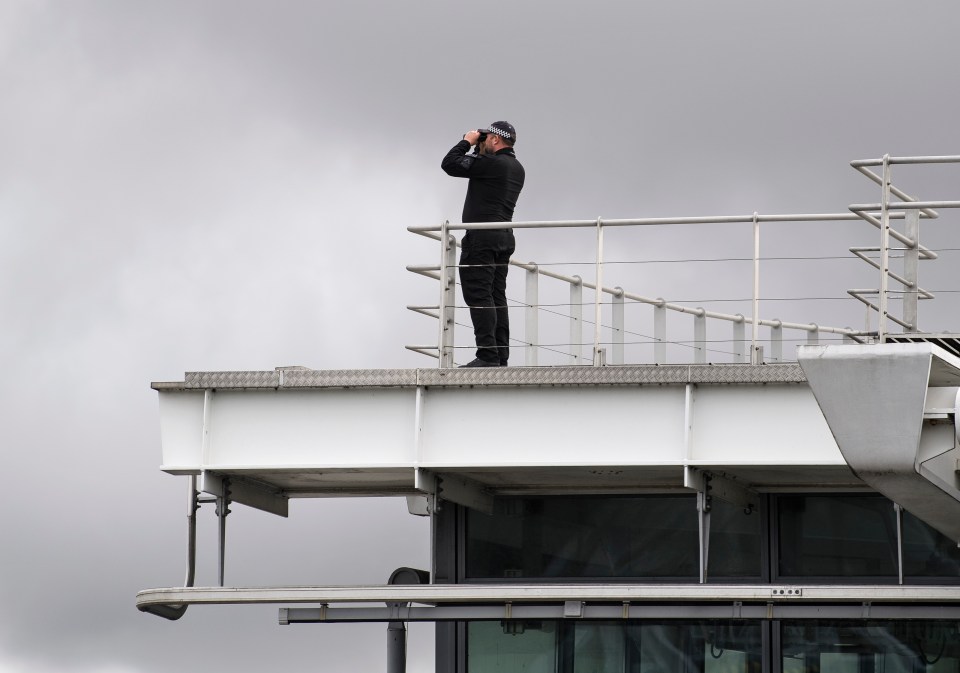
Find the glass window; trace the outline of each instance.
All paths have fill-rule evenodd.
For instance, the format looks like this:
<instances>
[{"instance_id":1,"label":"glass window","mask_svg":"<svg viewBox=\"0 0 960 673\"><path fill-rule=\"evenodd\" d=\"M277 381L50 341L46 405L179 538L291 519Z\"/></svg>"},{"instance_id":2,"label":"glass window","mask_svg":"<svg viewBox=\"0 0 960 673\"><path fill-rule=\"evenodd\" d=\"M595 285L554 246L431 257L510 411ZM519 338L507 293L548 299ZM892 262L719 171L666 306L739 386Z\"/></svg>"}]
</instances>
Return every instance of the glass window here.
<instances>
[{"instance_id":1,"label":"glass window","mask_svg":"<svg viewBox=\"0 0 960 673\"><path fill-rule=\"evenodd\" d=\"M508 623L492 622L468 622L467 669L469 673L556 673L557 647L557 624L553 622L517 622Z\"/></svg>"},{"instance_id":2,"label":"glass window","mask_svg":"<svg viewBox=\"0 0 960 673\"><path fill-rule=\"evenodd\" d=\"M468 625L467 673L661 673L665 671L681 671L687 673L760 673L762 650L759 623L736 621L672 621L668 623L630 622L582 622L473 622Z\"/></svg>"},{"instance_id":3,"label":"glass window","mask_svg":"<svg viewBox=\"0 0 960 673\"><path fill-rule=\"evenodd\" d=\"M960 550L955 543L909 513L904 510L902 526L904 578L937 578L941 580L951 578L955 582L960 576Z\"/></svg>"},{"instance_id":4,"label":"glass window","mask_svg":"<svg viewBox=\"0 0 960 673\"><path fill-rule=\"evenodd\" d=\"M779 527L778 563L779 577L793 578L797 577L890 578L892 582L897 576L896 518L892 503L884 497L869 495L806 495L802 496L781 496L777 499Z\"/></svg>"},{"instance_id":5,"label":"glass window","mask_svg":"<svg viewBox=\"0 0 960 673\"><path fill-rule=\"evenodd\" d=\"M937 621L869 622L815 621L802 623L783 623L781 633L783 673L859 673L866 671L885 673L956 673L960 670L960 636L957 623Z\"/></svg>"},{"instance_id":6,"label":"glass window","mask_svg":"<svg viewBox=\"0 0 960 673\"><path fill-rule=\"evenodd\" d=\"M698 518L695 495L652 496L501 498L496 501L494 514L489 516L471 509L466 511L466 577L471 578L649 578L694 580L699 577ZM715 500L711 520L710 576L759 578L761 563L761 534L759 514L745 515L740 508Z\"/></svg>"}]
</instances>

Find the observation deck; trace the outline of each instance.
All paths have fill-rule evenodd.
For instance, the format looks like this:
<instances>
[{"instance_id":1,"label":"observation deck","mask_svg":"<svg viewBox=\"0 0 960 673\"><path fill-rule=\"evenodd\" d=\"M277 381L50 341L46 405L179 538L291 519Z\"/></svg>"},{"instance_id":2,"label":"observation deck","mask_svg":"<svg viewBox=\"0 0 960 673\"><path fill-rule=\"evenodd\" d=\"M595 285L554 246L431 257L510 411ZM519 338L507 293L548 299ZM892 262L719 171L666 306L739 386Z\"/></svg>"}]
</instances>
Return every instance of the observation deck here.
<instances>
[{"instance_id":1,"label":"observation deck","mask_svg":"<svg viewBox=\"0 0 960 673\"><path fill-rule=\"evenodd\" d=\"M960 618L960 589L956 586L905 586L901 524L906 511L955 546L960 540L960 439L960 342L952 332L920 332L917 303L934 295L919 285L918 262L937 258L937 250L920 244L919 223L960 205L960 201L917 201L892 185L889 168L922 158L885 159L853 165L883 187L880 203L850 205L850 213L515 224L515 229L589 229L596 235L593 282L530 262L510 262L524 271L525 298L510 307L525 316L515 338L526 366L458 370L456 282L454 230L488 226L479 224L416 228L415 232L440 243L441 265L410 269L440 282L438 304L408 307L437 321L437 343L407 348L436 358L439 368L335 370L283 367L268 371L188 372L182 381L151 384L159 397L163 471L189 479L188 571L183 587L145 590L136 598L139 609L176 620L191 603L272 603L281 605L280 623L335 621L479 621L670 618L775 619ZM238 503L287 517L290 498L405 496L412 514L432 517L431 544L465 544L462 532L437 532L455 516L441 502L453 503L461 513L490 513L510 498L646 495L690 496L697 503L699 583L671 584L616 577L614 582L478 582L439 566L452 561L434 546L430 573L401 568L388 586L248 588L223 586L227 504ZM770 504L778 494L851 494L882 494L896 505L897 586L788 585L757 574L767 583L708 584L711 503L734 504L739 512L761 511L770 522ZM709 223L752 226L753 273L749 315L700 307L607 285L613 263L603 255L606 229ZM881 271L879 287L847 290L869 313L865 330L761 317L759 232L764 223L866 222L880 230L880 245L851 247L852 257ZM220 587L193 587L197 507L202 497L216 499L220 528ZM547 299L539 280L559 281L570 299ZM729 339L708 338L708 324L732 326ZM646 324L626 309L628 302L653 309ZM802 332L795 349L784 348L784 329ZM691 318L693 323L667 330L667 315ZM960 157L927 157L928 163L960 163ZM897 253L904 259L902 272L889 267ZM562 324L548 334L545 313ZM668 362L671 349L687 361ZM893 230L892 220L903 220L904 231ZM334 604L380 604L366 609Z\"/></svg>"}]
</instances>

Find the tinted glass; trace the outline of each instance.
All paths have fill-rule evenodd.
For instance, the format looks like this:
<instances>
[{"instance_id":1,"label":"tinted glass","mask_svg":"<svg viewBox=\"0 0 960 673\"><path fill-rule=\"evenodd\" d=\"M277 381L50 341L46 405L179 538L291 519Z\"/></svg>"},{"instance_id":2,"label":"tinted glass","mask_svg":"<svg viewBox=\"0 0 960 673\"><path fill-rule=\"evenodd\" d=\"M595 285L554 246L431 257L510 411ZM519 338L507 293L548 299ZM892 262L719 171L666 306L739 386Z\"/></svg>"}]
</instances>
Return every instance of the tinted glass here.
<instances>
[{"instance_id":1,"label":"tinted glass","mask_svg":"<svg viewBox=\"0 0 960 673\"><path fill-rule=\"evenodd\" d=\"M780 577L897 578L896 518L892 503L883 497L868 495L809 495L805 496L782 496L778 498L779 538L778 552Z\"/></svg>"},{"instance_id":2,"label":"tinted glass","mask_svg":"<svg viewBox=\"0 0 960 673\"><path fill-rule=\"evenodd\" d=\"M468 509L466 516L467 542L467 578L672 578L692 580L699 578L698 518L695 495L673 496L559 497L498 499L493 516ZM711 517L710 577L759 578L761 563L761 517L756 513L746 515L741 509L715 499Z\"/></svg>"},{"instance_id":3,"label":"tinted glass","mask_svg":"<svg viewBox=\"0 0 960 673\"><path fill-rule=\"evenodd\" d=\"M652 497L559 497L498 499L494 515L489 516L473 510L467 510L467 578L547 577L560 578L699 577L698 525L695 496L656 496Z\"/></svg>"},{"instance_id":4,"label":"tinted glass","mask_svg":"<svg viewBox=\"0 0 960 673\"><path fill-rule=\"evenodd\" d=\"M951 579L955 582L960 576L960 549L948 538L907 512L904 512L902 529L903 535L903 558L905 578L937 578L941 580Z\"/></svg>"},{"instance_id":5,"label":"tinted glass","mask_svg":"<svg viewBox=\"0 0 960 673\"><path fill-rule=\"evenodd\" d=\"M957 622L920 621L886 622L815 621L800 623L782 623L782 673L859 673L866 671L881 673L957 673L960 669L960 639Z\"/></svg>"},{"instance_id":6,"label":"tinted glass","mask_svg":"<svg viewBox=\"0 0 960 673\"><path fill-rule=\"evenodd\" d=\"M739 621L703 622L678 620L667 623L629 622L512 622L506 625L498 622L473 622L468 625L467 673L505 673L519 671L527 673L657 673L679 671L690 673L760 673L762 650L759 624Z\"/></svg>"}]
</instances>

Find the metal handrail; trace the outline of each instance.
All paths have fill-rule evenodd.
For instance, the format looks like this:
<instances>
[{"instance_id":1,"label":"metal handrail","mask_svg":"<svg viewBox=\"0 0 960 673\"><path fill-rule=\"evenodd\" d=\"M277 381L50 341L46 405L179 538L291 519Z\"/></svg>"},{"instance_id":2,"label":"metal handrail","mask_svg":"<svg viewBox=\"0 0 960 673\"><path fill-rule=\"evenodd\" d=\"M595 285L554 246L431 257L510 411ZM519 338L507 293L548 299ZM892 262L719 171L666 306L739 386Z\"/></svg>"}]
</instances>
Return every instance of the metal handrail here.
<instances>
[{"instance_id":1,"label":"metal handrail","mask_svg":"<svg viewBox=\"0 0 960 673\"><path fill-rule=\"evenodd\" d=\"M585 228L697 224L760 223L816 222L829 221L857 221L862 219L858 214L847 213L779 214L764 215L758 214L726 216L646 218L512 222L509 226L514 229ZM709 319L725 321L742 326L748 324L755 326L751 344L751 361L758 362L763 357L757 345L757 327L769 327L774 330L791 329L816 334L823 332L836 334L851 339L861 339L867 335L862 331L851 328L785 321L777 318L749 317L739 313L727 313L692 307L627 291L618 287L601 286L595 305L599 317L599 296L608 295L620 300L626 299L653 306L657 309L690 315L699 320ZM443 232L492 229L503 229L504 223L447 223L437 226L422 226L408 227L408 231L439 241ZM597 290L597 284L582 279L578 276L569 276L545 269L534 263L510 259L510 265L540 276L557 280L577 287ZM437 280L441 279L443 271L440 265L413 265L406 267L409 271ZM594 320L595 330L593 364L603 364L603 353L599 353L601 343L597 335L602 325L599 320ZM439 318L441 306L408 306L409 310ZM696 339L698 358L703 355L706 339ZM425 346L408 346L409 350L425 354ZM655 337L650 343L666 346L667 340ZM443 366L443 343L435 348ZM657 362L664 361L663 355L654 355ZM904 217L903 213L893 213L892 217ZM453 241L454 246L459 247L459 242ZM580 341L570 340L573 345ZM618 330L622 337L622 326Z\"/></svg>"},{"instance_id":2,"label":"metal handrail","mask_svg":"<svg viewBox=\"0 0 960 673\"><path fill-rule=\"evenodd\" d=\"M849 207L851 211L881 231L881 240L879 248L851 248L850 252L880 271L880 288L847 290L850 295L878 313L877 337L882 344L886 339L888 320L909 331L918 331L917 318L917 300L934 298L933 294L919 286L916 271L916 262L938 258L936 253L919 244L919 220L939 218L936 208L960 208L960 201L920 201L894 185L891 176L892 165L960 163L960 156L891 157L885 154L882 158L852 161L850 166L881 187L881 203L854 204ZM889 270L890 237L904 245L913 259L908 272L903 277ZM889 278L899 283L907 290L902 319L890 314L888 308ZM898 213L904 213L908 229L916 233L901 233L891 227L889 221L892 217L891 208L896 208ZM880 261L876 262L866 256L865 252L879 252ZM876 305L864 296L875 294L880 298ZM882 176L868 169L875 166L882 167ZM891 197L897 197L900 201L891 203ZM871 213L879 211L879 218Z\"/></svg>"},{"instance_id":3,"label":"metal handrail","mask_svg":"<svg viewBox=\"0 0 960 673\"><path fill-rule=\"evenodd\" d=\"M880 203L853 204L846 213L763 214L687 217L671 217L510 222L511 229L553 229L586 228L597 230L595 283L544 269L534 262L510 260L510 264L528 272L528 301L521 303L528 309L528 328L536 329L535 312L531 323L530 312L539 310L534 278L545 277L567 283L571 288L571 344L579 347L582 339L574 339L573 326L587 323L579 313L584 303L574 300L574 293L584 288L594 290L594 332L592 364L604 364L604 354L600 337L601 329L606 327L615 331L614 348L623 344L622 301L626 299L655 307L655 361L663 362L666 342L664 312L670 311L694 316L697 357L702 358L706 343L704 320L711 319L734 323L734 341L745 341L741 331L746 324L752 325L750 361L759 364L764 356L758 344L760 327L768 327L775 332L771 337L776 352L782 347L781 329L805 331L810 335L810 343L822 332L835 334L854 341L884 339L888 319L909 330L916 330L916 299L933 299L934 294L918 286L915 269L900 275L889 270L889 238L896 239L915 255L916 261L937 259L935 252L919 244L919 234L900 233L890 226L891 220L904 220L909 230L919 231L918 220L938 218L937 208L960 208L960 201L920 201L893 185L890 179L890 166L895 164L960 163L960 156L922 157L884 157L880 159L856 160L850 165L883 188ZM603 284L603 231L610 227L623 227L704 224L753 224L754 226L754 271L753 316L720 312L646 296ZM881 287L877 289L852 289L847 293L882 316L878 331L871 331L869 321L865 330L786 321L759 316L759 225L765 223L826 222L865 221L881 230L881 246L850 248L850 253L881 271ZM440 241L447 241L440 265L406 267L409 271L437 280L446 279L440 304L436 306L408 306L410 310L439 319L442 326L437 346L407 346L411 350L439 358L441 367L453 365L453 255L459 244L450 232L504 228L504 222L476 223L444 223L439 225L407 227L409 232ZM888 314L886 303L888 277L903 285L910 295L910 316L905 303L903 320ZM614 325L601 324L601 298L604 294L613 297ZM528 338L528 364L536 364L535 348L541 345ZM884 174L878 175L869 169L874 166L883 166ZM880 295L878 305L871 302L865 295ZM867 255L879 251L881 260L877 263ZM574 362L579 362L579 354L573 354ZM893 196L901 200L890 203Z\"/></svg>"}]
</instances>

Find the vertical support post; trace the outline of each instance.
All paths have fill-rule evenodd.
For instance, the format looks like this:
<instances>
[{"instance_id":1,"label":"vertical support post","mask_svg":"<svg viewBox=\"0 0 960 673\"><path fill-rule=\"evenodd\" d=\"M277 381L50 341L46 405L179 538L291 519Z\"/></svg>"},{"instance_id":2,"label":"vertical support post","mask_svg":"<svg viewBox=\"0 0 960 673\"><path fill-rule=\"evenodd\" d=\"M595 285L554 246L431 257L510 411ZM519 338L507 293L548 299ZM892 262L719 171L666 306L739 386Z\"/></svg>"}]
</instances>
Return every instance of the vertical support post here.
<instances>
[{"instance_id":1,"label":"vertical support post","mask_svg":"<svg viewBox=\"0 0 960 673\"><path fill-rule=\"evenodd\" d=\"M441 227L441 259L440 268L441 294L438 314L440 323L438 344L439 352L439 368L449 368L454 366L454 350L456 291L456 281L455 277L456 263L456 238L448 233L447 228L450 221L445 221Z\"/></svg>"},{"instance_id":2,"label":"vertical support post","mask_svg":"<svg viewBox=\"0 0 960 673\"><path fill-rule=\"evenodd\" d=\"M708 575L709 544L710 524L711 498L709 494L709 477L704 476L703 482L704 488L697 493L698 526L699 530L699 580L701 584L706 584Z\"/></svg>"},{"instance_id":3,"label":"vertical support post","mask_svg":"<svg viewBox=\"0 0 960 673\"><path fill-rule=\"evenodd\" d=\"M531 263L526 272L525 317L525 340L527 344L525 348L525 366L537 366L537 359L539 339L538 334L538 314L539 310L538 287L539 271L537 265Z\"/></svg>"},{"instance_id":4,"label":"vertical support post","mask_svg":"<svg viewBox=\"0 0 960 673\"><path fill-rule=\"evenodd\" d=\"M752 321L751 356L750 360L752 364L762 364L762 356L759 351L758 347L759 331L759 302L760 280L760 239L759 216L757 212L753 213L753 286L752 309L753 314Z\"/></svg>"},{"instance_id":5,"label":"vertical support post","mask_svg":"<svg viewBox=\"0 0 960 673\"><path fill-rule=\"evenodd\" d=\"M225 579L226 527L226 518L230 512L229 506L230 502L230 498L229 479L224 478L222 482L222 494L216 497L216 514L218 518L218 574L219 586L223 587Z\"/></svg>"},{"instance_id":6,"label":"vertical support post","mask_svg":"<svg viewBox=\"0 0 960 673\"><path fill-rule=\"evenodd\" d=\"M595 323L592 360L594 366L603 366L604 354L601 349L601 328L602 308L603 280L602 276L603 266L603 231L602 218L598 216L597 223L596 244L595 277L596 282L594 319Z\"/></svg>"},{"instance_id":7,"label":"vertical support post","mask_svg":"<svg viewBox=\"0 0 960 673\"><path fill-rule=\"evenodd\" d=\"M655 341L654 350L654 360L655 364L666 364L666 318L667 310L665 306L665 300L662 298L658 298L658 304L654 306L654 337Z\"/></svg>"},{"instance_id":8,"label":"vertical support post","mask_svg":"<svg viewBox=\"0 0 960 673\"><path fill-rule=\"evenodd\" d=\"M702 364L706 363L706 320L705 311L702 307L698 307L697 312L694 317L694 333L695 353L694 362L698 364Z\"/></svg>"},{"instance_id":9,"label":"vertical support post","mask_svg":"<svg viewBox=\"0 0 960 673\"><path fill-rule=\"evenodd\" d=\"M405 623L401 621L392 621L388 623L387 636L387 660L386 673L405 673L406 669L406 641L407 633Z\"/></svg>"},{"instance_id":10,"label":"vertical support post","mask_svg":"<svg viewBox=\"0 0 960 673\"><path fill-rule=\"evenodd\" d=\"M624 292L622 288L618 286L615 290L612 300L612 339L613 343L612 352L612 363L617 365L624 364Z\"/></svg>"},{"instance_id":11,"label":"vertical support post","mask_svg":"<svg viewBox=\"0 0 960 673\"><path fill-rule=\"evenodd\" d=\"M771 327L770 334L771 354L773 362L783 362L783 332L781 320L774 320L775 324Z\"/></svg>"},{"instance_id":12,"label":"vertical support post","mask_svg":"<svg viewBox=\"0 0 960 673\"><path fill-rule=\"evenodd\" d=\"M733 357L735 363L743 363L746 361L745 352L745 329L744 324L745 320L743 314L737 314L737 320L733 321L732 325L733 333L733 349L734 353Z\"/></svg>"},{"instance_id":13,"label":"vertical support post","mask_svg":"<svg viewBox=\"0 0 960 673\"><path fill-rule=\"evenodd\" d=\"M903 535L902 525L903 521L903 509L898 503L893 503L896 519L897 541L897 554L898 576L898 584L903 585Z\"/></svg>"},{"instance_id":14,"label":"vertical support post","mask_svg":"<svg viewBox=\"0 0 960 673\"><path fill-rule=\"evenodd\" d=\"M816 324L812 324L813 329L807 332L807 345L818 345L820 340L820 332L819 328Z\"/></svg>"},{"instance_id":15,"label":"vertical support post","mask_svg":"<svg viewBox=\"0 0 960 673\"><path fill-rule=\"evenodd\" d=\"M904 327L904 332L918 332L918 292L919 288L918 277L919 256L920 210L906 210L905 217L905 234L913 243L904 250L904 258L903 275L909 284L905 289L902 302L903 310L903 322L907 323L910 327Z\"/></svg>"},{"instance_id":16,"label":"vertical support post","mask_svg":"<svg viewBox=\"0 0 960 673\"><path fill-rule=\"evenodd\" d=\"M891 177L890 157L886 153L883 158L882 192L881 197L881 232L880 255L881 276L880 280L878 335L878 342L882 344L886 340L888 308L890 220L889 214Z\"/></svg>"},{"instance_id":17,"label":"vertical support post","mask_svg":"<svg viewBox=\"0 0 960 673\"><path fill-rule=\"evenodd\" d=\"M583 323L582 316L583 309L582 298L582 280L579 275L573 276L574 282L570 284L570 356L571 364L576 365L582 364L582 346L583 332L582 327Z\"/></svg>"}]
</instances>

